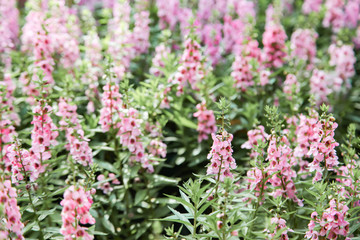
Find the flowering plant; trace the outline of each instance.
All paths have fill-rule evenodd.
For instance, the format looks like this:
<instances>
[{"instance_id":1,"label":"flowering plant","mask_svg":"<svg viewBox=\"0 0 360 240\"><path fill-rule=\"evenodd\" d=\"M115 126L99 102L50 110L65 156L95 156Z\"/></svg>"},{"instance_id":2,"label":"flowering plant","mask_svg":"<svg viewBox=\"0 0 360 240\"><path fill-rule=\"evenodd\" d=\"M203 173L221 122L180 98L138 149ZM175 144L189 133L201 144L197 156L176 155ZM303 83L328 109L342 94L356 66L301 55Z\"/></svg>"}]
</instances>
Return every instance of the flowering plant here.
<instances>
[{"instance_id":1,"label":"flowering plant","mask_svg":"<svg viewBox=\"0 0 360 240\"><path fill-rule=\"evenodd\" d=\"M247 0L99 0L21 0L0 0L0 239L130 239L218 239L225 240L248 239L357 239L360 234L359 212L360 200L359 162L360 90L358 58L360 46L360 2L356 0L255 1Z\"/></svg>"}]
</instances>

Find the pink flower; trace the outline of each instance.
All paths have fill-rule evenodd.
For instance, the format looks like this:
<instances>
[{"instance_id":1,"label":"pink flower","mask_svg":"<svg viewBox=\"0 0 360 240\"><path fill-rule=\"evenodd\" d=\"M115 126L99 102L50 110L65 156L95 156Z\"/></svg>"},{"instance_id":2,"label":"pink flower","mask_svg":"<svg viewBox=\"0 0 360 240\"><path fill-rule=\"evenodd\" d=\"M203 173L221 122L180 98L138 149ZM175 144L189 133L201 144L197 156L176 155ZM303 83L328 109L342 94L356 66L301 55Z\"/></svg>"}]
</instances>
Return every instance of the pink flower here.
<instances>
[{"instance_id":1,"label":"pink flower","mask_svg":"<svg viewBox=\"0 0 360 240\"><path fill-rule=\"evenodd\" d=\"M32 141L32 145L29 151L31 155L35 162L34 166L36 174L33 176L37 176L45 171L46 165L43 164L43 162L51 158L51 153L49 148L56 145L57 143L56 139L59 134L55 125L52 120L50 116L52 109L46 102L40 101L40 104L33 109L34 117L31 123L34 127L32 131L31 137Z\"/></svg>"},{"instance_id":2,"label":"pink flower","mask_svg":"<svg viewBox=\"0 0 360 240\"><path fill-rule=\"evenodd\" d=\"M217 130L215 117L213 111L206 108L205 102L200 103L202 104L197 104L196 108L199 110L192 115L197 118L198 118L198 124L197 131L199 132L198 141L199 143L203 140L207 140L208 139L208 135L216 132Z\"/></svg>"},{"instance_id":3,"label":"pink flower","mask_svg":"<svg viewBox=\"0 0 360 240\"><path fill-rule=\"evenodd\" d=\"M248 185L247 184L247 189L248 189L255 193L253 194L257 197L259 197L262 191L266 190L269 187L265 185L264 179L265 179L267 174L265 173L263 173L263 171L256 167L252 167L254 168L250 168L247 172L247 176L246 180ZM261 201L260 204L262 204Z\"/></svg>"},{"instance_id":4,"label":"pink flower","mask_svg":"<svg viewBox=\"0 0 360 240\"><path fill-rule=\"evenodd\" d=\"M279 217L275 217L271 218L271 224L276 226L273 232L269 233L269 235L270 239L274 239L275 236L277 236L277 232L280 231L282 231L280 237L279 235L279 239L286 240L288 240L289 239L288 234L288 232L292 232L294 231L286 226L286 221L283 219ZM283 230L284 229L286 230Z\"/></svg>"},{"instance_id":5,"label":"pink flower","mask_svg":"<svg viewBox=\"0 0 360 240\"><path fill-rule=\"evenodd\" d=\"M131 8L128 1L115 1L113 8L113 18L109 20L108 26L108 30L110 41L108 51L114 61L114 66L113 70L116 75L118 79L122 79L130 66L130 62L136 55L136 51L134 47L134 37L133 32L130 31L130 16ZM142 34L139 39L135 39L141 42L144 36ZM141 46L139 50L144 50ZM144 23L146 24L146 20Z\"/></svg>"},{"instance_id":6,"label":"pink flower","mask_svg":"<svg viewBox=\"0 0 360 240\"><path fill-rule=\"evenodd\" d=\"M300 90L300 85L298 81L297 80L296 76L292 74L288 74L284 83L283 90L283 91L285 94L287 99L291 100L294 94L295 96Z\"/></svg>"},{"instance_id":7,"label":"pink flower","mask_svg":"<svg viewBox=\"0 0 360 240\"><path fill-rule=\"evenodd\" d=\"M302 6L302 12L305 14L310 14L312 12L318 12L320 11L321 3L322 5L322 0L305 0Z\"/></svg>"},{"instance_id":8,"label":"pink flower","mask_svg":"<svg viewBox=\"0 0 360 240\"><path fill-rule=\"evenodd\" d=\"M0 4L0 61L4 63L6 69L10 68L11 62L11 58L9 55L10 51L16 47L14 46L18 43L19 23L19 11L16 6L17 0L8 0L6 1L1 1Z\"/></svg>"},{"instance_id":9,"label":"pink flower","mask_svg":"<svg viewBox=\"0 0 360 240\"><path fill-rule=\"evenodd\" d=\"M106 132L110 130L110 129L114 127L119 119L119 113L122 108L122 97L120 93L119 92L119 86L116 84L107 83L103 88L104 92L101 100L103 105L102 109L100 111L100 118L99 123L101 126L103 131Z\"/></svg>"},{"instance_id":10,"label":"pink flower","mask_svg":"<svg viewBox=\"0 0 360 240\"><path fill-rule=\"evenodd\" d=\"M152 60L152 66L150 69L150 73L156 76L160 76L163 75L163 70L161 69L165 67L164 62L168 57L170 53L171 52L169 47L168 47L163 43L162 43L156 47L155 50L155 55L153 59Z\"/></svg>"},{"instance_id":11,"label":"pink flower","mask_svg":"<svg viewBox=\"0 0 360 240\"><path fill-rule=\"evenodd\" d=\"M120 143L130 151L131 155L130 160L141 163L141 166L149 172L153 172L154 170L152 163L157 162L150 160L148 155L145 152L145 148L141 138L142 137L141 120L139 117L139 113L135 108L131 108L119 114L121 121L117 124L118 132L117 134L120 138Z\"/></svg>"},{"instance_id":12,"label":"pink flower","mask_svg":"<svg viewBox=\"0 0 360 240\"><path fill-rule=\"evenodd\" d=\"M201 48L198 42L194 40L189 37L185 41L185 49L182 56L180 60L180 65L177 70L176 73L169 77L168 82L173 85L177 85L177 95L179 96L184 93L184 87L189 83L193 90L198 90L198 85L205 76L205 70L204 66L202 62L203 58L200 50Z\"/></svg>"},{"instance_id":13,"label":"pink flower","mask_svg":"<svg viewBox=\"0 0 360 240\"><path fill-rule=\"evenodd\" d=\"M339 145L334 139L335 131L338 125L333 119L326 121L322 119L316 123L313 129L315 138L311 143L309 152L307 154L313 156L313 162L309 163L310 172L317 171L313 181L314 182L321 180L322 174L322 168L320 165L321 162L323 162L325 167L329 170L333 170L333 168L339 164L338 159L336 152L335 147Z\"/></svg>"},{"instance_id":14,"label":"pink flower","mask_svg":"<svg viewBox=\"0 0 360 240\"><path fill-rule=\"evenodd\" d=\"M59 104L58 106L59 110L57 115L62 117L60 124L62 129L65 130L66 134L67 142L68 140L67 150L70 150L70 154L73 159L84 166L91 165L92 163L92 151L88 143L89 140L84 137L84 132L78 120L77 113L76 111L78 106L70 104L71 100L69 99L60 98Z\"/></svg>"},{"instance_id":15,"label":"pink flower","mask_svg":"<svg viewBox=\"0 0 360 240\"><path fill-rule=\"evenodd\" d=\"M353 48L351 46L347 45L343 45L339 47L338 48L335 44L331 44L328 51L330 55L330 60L329 64L332 66L335 66L335 70L339 78L340 78L344 81L354 76L355 74L354 63L355 65L356 60Z\"/></svg>"},{"instance_id":16,"label":"pink flower","mask_svg":"<svg viewBox=\"0 0 360 240\"><path fill-rule=\"evenodd\" d=\"M241 145L241 148L250 149L251 149L250 157L253 158L254 158L260 154L254 150L255 146L257 146L259 142L266 142L269 136L265 131L264 126L260 125L257 128L252 130L248 131L247 136L248 134L248 141L247 141Z\"/></svg>"},{"instance_id":17,"label":"pink flower","mask_svg":"<svg viewBox=\"0 0 360 240\"><path fill-rule=\"evenodd\" d=\"M285 41L287 37L285 32L283 28L280 24L270 23L266 25L264 34L263 35L263 40L265 56L265 59L269 68L270 67L278 68L282 66L284 62L284 59L287 55L285 51Z\"/></svg>"},{"instance_id":18,"label":"pink flower","mask_svg":"<svg viewBox=\"0 0 360 240\"><path fill-rule=\"evenodd\" d=\"M161 127L159 123L158 122L154 124L147 123L145 129L149 134L149 138L151 139L150 143L147 148L150 157L165 158L167 153L167 145L162 141L163 137L163 135L161 131Z\"/></svg>"},{"instance_id":19,"label":"pink flower","mask_svg":"<svg viewBox=\"0 0 360 240\"><path fill-rule=\"evenodd\" d=\"M317 125L318 119L318 113L314 111L312 116L308 117L304 115L300 114L300 122L296 127L296 137L297 135L296 141L297 145L295 149L294 150L294 156L296 157L303 158L304 156L309 157L308 153L310 149L310 143L319 141L319 137L316 133L315 130Z\"/></svg>"},{"instance_id":20,"label":"pink flower","mask_svg":"<svg viewBox=\"0 0 360 240\"><path fill-rule=\"evenodd\" d=\"M95 224L95 219L91 215L89 211L93 202L90 191L86 191L82 186L71 186L64 192L64 199L59 203L63 208L61 213L62 221L62 226L60 231L66 240L72 240L74 235L81 237L85 240L90 240L94 238L86 232L87 228L80 226L80 224Z\"/></svg>"},{"instance_id":21,"label":"pink flower","mask_svg":"<svg viewBox=\"0 0 360 240\"><path fill-rule=\"evenodd\" d=\"M82 38L84 38L85 54L85 60L86 58L90 62L92 66L99 66L102 59L103 58L102 53L102 48L100 39L96 31L94 30L90 31Z\"/></svg>"},{"instance_id":22,"label":"pink flower","mask_svg":"<svg viewBox=\"0 0 360 240\"><path fill-rule=\"evenodd\" d=\"M4 76L3 81L0 82L0 108L2 108L1 117L2 121L8 122L12 122L16 125L20 125L20 119L18 114L16 113L14 103L15 98L14 96L14 92L16 88L16 86L9 73L5 73Z\"/></svg>"},{"instance_id":23,"label":"pink flower","mask_svg":"<svg viewBox=\"0 0 360 240\"><path fill-rule=\"evenodd\" d=\"M11 177L12 182L17 184L21 181L26 177L29 177L32 182L36 180L38 177L39 172L37 172L41 165L38 160L31 156L27 150L20 148L20 144L17 142L7 147L5 161L5 165L12 174Z\"/></svg>"},{"instance_id":24,"label":"pink flower","mask_svg":"<svg viewBox=\"0 0 360 240\"><path fill-rule=\"evenodd\" d=\"M170 29L170 30L174 30L175 26L179 20L180 7L180 3L179 0L156 0L156 4L158 9L157 13L160 20L160 28L164 29L167 27L171 28Z\"/></svg>"},{"instance_id":25,"label":"pink flower","mask_svg":"<svg viewBox=\"0 0 360 240\"><path fill-rule=\"evenodd\" d=\"M299 62L299 60L303 60L306 65L308 70L311 70L313 67L316 55L316 39L318 38L318 34L314 31L309 29L298 29L292 34L291 39L291 43L290 47L292 52L291 53L291 57L296 61L294 62Z\"/></svg>"},{"instance_id":26,"label":"pink flower","mask_svg":"<svg viewBox=\"0 0 360 240\"><path fill-rule=\"evenodd\" d=\"M358 23L360 11L359 1L357 0L349 0L346 5L345 8L345 22L348 27L352 28L356 28Z\"/></svg>"},{"instance_id":27,"label":"pink flower","mask_svg":"<svg viewBox=\"0 0 360 240\"><path fill-rule=\"evenodd\" d=\"M229 0L227 1L228 9L234 9L236 13L242 21L246 24L250 23L249 22L249 19L255 19L256 15L256 5L253 1L245 0Z\"/></svg>"},{"instance_id":28,"label":"pink flower","mask_svg":"<svg viewBox=\"0 0 360 240\"><path fill-rule=\"evenodd\" d=\"M333 92L331 88L330 87L329 75L325 72L321 70L315 69L314 69L312 75L310 79L310 93L314 95L315 99L316 102L318 106L322 103L327 102L327 96Z\"/></svg>"},{"instance_id":29,"label":"pink flower","mask_svg":"<svg viewBox=\"0 0 360 240\"><path fill-rule=\"evenodd\" d=\"M269 72L271 71L266 70L262 70L260 73L260 85L263 86L264 86L269 83L269 77L271 73Z\"/></svg>"},{"instance_id":30,"label":"pink flower","mask_svg":"<svg viewBox=\"0 0 360 240\"><path fill-rule=\"evenodd\" d=\"M54 51L49 34L43 30L39 31L38 31L33 51L33 54L35 58L35 64L34 62L35 67L38 67L35 69L41 69L43 74L44 74L43 79L44 80L46 84L53 84L54 82L52 75L54 68L55 63L52 57L52 55ZM35 73L33 76L34 80L38 78Z\"/></svg>"},{"instance_id":31,"label":"pink flower","mask_svg":"<svg viewBox=\"0 0 360 240\"><path fill-rule=\"evenodd\" d=\"M232 52L233 50L242 45L244 38L245 25L243 21L240 19L232 19L231 15L226 15L224 18L224 24L223 28L224 36L223 40L225 47L225 52L228 53Z\"/></svg>"},{"instance_id":32,"label":"pink flower","mask_svg":"<svg viewBox=\"0 0 360 240\"><path fill-rule=\"evenodd\" d=\"M13 125L11 121L7 120L1 120L0 123L0 147L0 151L2 154L0 160L3 163L5 168L1 170L5 170L5 172L11 172L12 167L12 163L8 158L7 154L9 145L12 143L13 139L17 134ZM1 166L0 169L2 168Z\"/></svg>"},{"instance_id":33,"label":"pink flower","mask_svg":"<svg viewBox=\"0 0 360 240\"><path fill-rule=\"evenodd\" d=\"M145 53L146 53L150 45L149 40L150 33L150 29L149 25L150 23L149 12L147 11L142 11L138 13L135 13L134 17L135 21L135 26L132 33L132 41L135 52L138 55Z\"/></svg>"},{"instance_id":34,"label":"pink flower","mask_svg":"<svg viewBox=\"0 0 360 240\"><path fill-rule=\"evenodd\" d=\"M0 233L0 239L13 239L14 235L15 237L20 240L24 239L22 232L24 225L21 221L21 216L20 209L17 204L17 196L16 189L11 186L10 180L6 180L0 179L0 204L2 211L1 217L2 221Z\"/></svg>"},{"instance_id":35,"label":"pink flower","mask_svg":"<svg viewBox=\"0 0 360 240\"><path fill-rule=\"evenodd\" d=\"M252 80L253 76L251 71L252 67L247 59L248 58L237 56L235 60L232 65L232 71L231 76L234 78L235 82L234 87L241 90L242 92L246 91L248 87L254 85L254 81Z\"/></svg>"},{"instance_id":36,"label":"pink flower","mask_svg":"<svg viewBox=\"0 0 360 240\"><path fill-rule=\"evenodd\" d=\"M266 159L270 164L266 169L266 173L273 176L268 180L275 189L276 190L270 194L274 197L283 196L291 199L295 202L300 206L304 206L301 200L297 198L295 184L293 179L296 178L297 174L292 168L297 162L297 160L294 156L291 148L288 139L284 136L277 140L275 136L270 136L269 143L267 151L268 155Z\"/></svg>"},{"instance_id":37,"label":"pink flower","mask_svg":"<svg viewBox=\"0 0 360 240\"><path fill-rule=\"evenodd\" d=\"M324 210L320 218L318 212L314 212L310 215L312 219L308 225L309 229L306 233L305 237L308 239L318 239L318 236L324 236L328 239L336 239L340 236L347 236L349 229L349 223L345 219L347 212L350 209L342 202L338 202L334 198L329 203L330 207ZM320 225L321 228L319 232L314 230L316 223Z\"/></svg>"},{"instance_id":38,"label":"pink flower","mask_svg":"<svg viewBox=\"0 0 360 240\"><path fill-rule=\"evenodd\" d=\"M113 189L110 184L109 181L105 181L107 182L100 183L98 187L98 189L101 189L102 190L104 194L108 194L112 192L113 190ZM98 182L99 181L104 181L106 180L104 175L102 175L102 174L97 177Z\"/></svg>"},{"instance_id":39,"label":"pink flower","mask_svg":"<svg viewBox=\"0 0 360 240\"><path fill-rule=\"evenodd\" d=\"M325 5L327 10L324 18L322 23L324 27L328 27L326 28L332 27L332 31L336 33L337 32L343 27L345 26L345 13L343 7L344 9L344 1L342 0L326 0L326 1Z\"/></svg>"},{"instance_id":40,"label":"pink flower","mask_svg":"<svg viewBox=\"0 0 360 240\"><path fill-rule=\"evenodd\" d=\"M214 174L216 179L220 176L219 181L224 181L224 177L233 177L231 170L236 169L236 164L235 160L232 156L233 151L231 146L231 142L233 138L233 135L223 130L221 134L216 135L212 133L213 144L210 152L208 155L208 159L210 159L210 163L207 169L207 175Z\"/></svg>"},{"instance_id":41,"label":"pink flower","mask_svg":"<svg viewBox=\"0 0 360 240\"><path fill-rule=\"evenodd\" d=\"M221 54L220 45L222 38L222 26L219 22L218 24L207 24L202 27L201 28L202 41L206 47L205 49L205 53L209 58L213 66L217 64L221 59Z\"/></svg>"}]
</instances>

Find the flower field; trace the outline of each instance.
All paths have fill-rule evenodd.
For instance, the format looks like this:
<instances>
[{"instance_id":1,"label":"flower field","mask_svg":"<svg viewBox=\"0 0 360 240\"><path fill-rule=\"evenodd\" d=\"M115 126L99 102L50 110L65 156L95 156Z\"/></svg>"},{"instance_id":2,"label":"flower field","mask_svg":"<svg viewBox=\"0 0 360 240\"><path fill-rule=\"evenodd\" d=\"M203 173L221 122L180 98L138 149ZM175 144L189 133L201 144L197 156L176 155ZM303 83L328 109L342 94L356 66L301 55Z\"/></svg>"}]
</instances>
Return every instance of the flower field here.
<instances>
[{"instance_id":1,"label":"flower field","mask_svg":"<svg viewBox=\"0 0 360 240\"><path fill-rule=\"evenodd\" d=\"M360 79L360 0L62 0L0 0L0 239L130 240L195 239L203 240L304 239L360 240Z\"/></svg>"}]
</instances>

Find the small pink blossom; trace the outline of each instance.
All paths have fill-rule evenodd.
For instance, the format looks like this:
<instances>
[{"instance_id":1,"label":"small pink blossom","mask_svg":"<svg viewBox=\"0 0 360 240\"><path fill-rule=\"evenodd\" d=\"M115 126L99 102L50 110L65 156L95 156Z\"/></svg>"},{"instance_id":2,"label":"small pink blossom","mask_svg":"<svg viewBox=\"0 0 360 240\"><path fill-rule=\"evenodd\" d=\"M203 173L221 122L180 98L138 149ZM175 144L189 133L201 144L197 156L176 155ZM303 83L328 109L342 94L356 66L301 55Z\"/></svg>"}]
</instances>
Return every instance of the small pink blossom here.
<instances>
[{"instance_id":1,"label":"small pink blossom","mask_svg":"<svg viewBox=\"0 0 360 240\"><path fill-rule=\"evenodd\" d=\"M336 239L340 236L347 236L349 231L349 222L345 220L347 212L349 209L343 202L339 202L335 199L332 199L329 204L331 206L325 210L320 217L316 211L311 214L312 219L308 225L309 230L306 233L305 238L310 239L318 239L319 236L326 237L329 239ZM321 228L319 232L315 230L315 225L319 224Z\"/></svg>"},{"instance_id":2,"label":"small pink blossom","mask_svg":"<svg viewBox=\"0 0 360 240\"><path fill-rule=\"evenodd\" d=\"M19 206L17 204L17 193L16 189L11 186L10 180L6 180L0 179L0 205L2 210L2 214L0 216L2 220L0 226L1 226L0 233L0 239L15 239L10 236L16 236L16 240L21 240L25 239L23 236L22 231L25 225L21 221L21 215Z\"/></svg>"},{"instance_id":3,"label":"small pink blossom","mask_svg":"<svg viewBox=\"0 0 360 240\"><path fill-rule=\"evenodd\" d=\"M308 70L311 70L314 66L316 55L317 50L316 47L316 39L318 38L318 34L314 31L309 29L297 29L291 36L291 43L290 47L292 52L291 53L291 57L296 61L294 62L299 62L299 60L303 60L306 65Z\"/></svg>"},{"instance_id":4,"label":"small pink blossom","mask_svg":"<svg viewBox=\"0 0 360 240\"><path fill-rule=\"evenodd\" d=\"M61 213L62 221L62 226L60 231L63 236L65 240L72 240L74 236L83 238L85 240L91 240L95 238L86 232L87 228L80 226L80 224L95 224L95 219L91 215L89 211L93 202L90 191L86 191L82 186L71 186L64 192L64 199L59 203L63 208Z\"/></svg>"},{"instance_id":5,"label":"small pink blossom","mask_svg":"<svg viewBox=\"0 0 360 240\"><path fill-rule=\"evenodd\" d=\"M60 124L62 129L65 130L68 143L66 146L67 150L70 150L70 154L73 159L84 166L92 165L92 151L89 145L89 139L85 139L84 132L79 122L78 117L76 110L78 106L70 104L72 100L68 99L60 98L58 107L59 109L57 115L62 117Z\"/></svg>"},{"instance_id":6,"label":"small pink blossom","mask_svg":"<svg viewBox=\"0 0 360 240\"><path fill-rule=\"evenodd\" d=\"M112 83L107 83L103 88L104 92L103 93L102 99L101 99L103 107L100 111L100 118L99 123L101 126L103 131L106 132L108 131L115 126L118 120L119 113L122 108L122 96L119 92L119 87L116 83L110 84Z\"/></svg>"},{"instance_id":7,"label":"small pink blossom","mask_svg":"<svg viewBox=\"0 0 360 240\"><path fill-rule=\"evenodd\" d=\"M215 133L212 133L213 144L210 152L208 155L208 159L210 159L210 163L207 169L207 175L214 174L216 179L220 176L219 181L224 181L224 177L233 177L231 170L236 169L236 164L235 160L232 156L233 151L231 146L231 142L233 138L233 135L223 130L221 134L215 135Z\"/></svg>"},{"instance_id":8,"label":"small pink blossom","mask_svg":"<svg viewBox=\"0 0 360 240\"><path fill-rule=\"evenodd\" d=\"M298 81L297 80L296 76L292 74L288 74L284 83L283 90L283 91L285 94L287 99L290 100L292 99L294 95L298 94L300 90L300 85Z\"/></svg>"},{"instance_id":9,"label":"small pink blossom","mask_svg":"<svg viewBox=\"0 0 360 240\"><path fill-rule=\"evenodd\" d=\"M310 14L312 12L316 12L316 13L320 11L320 8L323 0L305 0L302 6L302 12L305 14Z\"/></svg>"},{"instance_id":10,"label":"small pink blossom","mask_svg":"<svg viewBox=\"0 0 360 240\"><path fill-rule=\"evenodd\" d=\"M266 26L263 36L263 40L265 57L268 67L273 67L277 68L281 67L284 63L284 60L287 55L285 51L285 41L287 37L285 32L283 28L280 24L270 23Z\"/></svg>"},{"instance_id":11,"label":"small pink blossom","mask_svg":"<svg viewBox=\"0 0 360 240\"><path fill-rule=\"evenodd\" d=\"M202 103L197 105L196 108L199 110L192 115L198 119L198 124L197 131L199 132L198 141L199 142L203 141L208 139L208 135L216 132L217 130L215 117L213 111L206 108L205 102Z\"/></svg>"},{"instance_id":12,"label":"small pink blossom","mask_svg":"<svg viewBox=\"0 0 360 240\"><path fill-rule=\"evenodd\" d=\"M155 50L155 55L152 60L152 66L150 69L150 73L156 76L160 76L163 75L163 71L164 70L160 69L165 67L164 62L167 58L170 53L171 52L169 47L168 47L163 43L162 43L156 47Z\"/></svg>"}]
</instances>

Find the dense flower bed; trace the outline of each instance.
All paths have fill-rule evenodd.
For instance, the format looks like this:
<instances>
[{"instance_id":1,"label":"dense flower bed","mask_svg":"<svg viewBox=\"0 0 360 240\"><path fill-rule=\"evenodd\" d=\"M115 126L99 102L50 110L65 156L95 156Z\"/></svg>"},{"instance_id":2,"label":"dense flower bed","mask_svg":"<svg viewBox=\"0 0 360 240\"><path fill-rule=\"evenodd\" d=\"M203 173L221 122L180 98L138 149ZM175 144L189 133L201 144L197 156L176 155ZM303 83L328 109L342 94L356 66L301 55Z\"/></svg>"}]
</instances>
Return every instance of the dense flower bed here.
<instances>
[{"instance_id":1,"label":"dense flower bed","mask_svg":"<svg viewBox=\"0 0 360 240\"><path fill-rule=\"evenodd\" d=\"M215 239L227 240L244 239L360 239L360 168L358 155L360 140L357 136L360 123L360 88L358 60L360 56L360 0L258 0L69 0L0 0L0 239Z\"/></svg>"}]
</instances>

